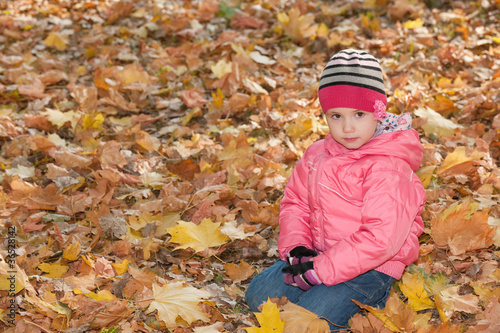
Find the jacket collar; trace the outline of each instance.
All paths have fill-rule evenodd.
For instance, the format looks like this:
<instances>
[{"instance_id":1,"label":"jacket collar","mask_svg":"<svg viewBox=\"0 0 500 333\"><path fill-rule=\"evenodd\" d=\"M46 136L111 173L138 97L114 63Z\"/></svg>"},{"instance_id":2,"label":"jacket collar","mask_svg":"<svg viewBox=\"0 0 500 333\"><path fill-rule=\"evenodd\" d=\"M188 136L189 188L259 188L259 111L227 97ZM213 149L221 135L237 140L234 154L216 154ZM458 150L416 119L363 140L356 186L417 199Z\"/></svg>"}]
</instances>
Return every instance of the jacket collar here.
<instances>
[{"instance_id":1,"label":"jacket collar","mask_svg":"<svg viewBox=\"0 0 500 333\"><path fill-rule=\"evenodd\" d=\"M376 156L388 156L402 159L408 163L414 171L418 170L422 161L423 146L420 142L418 134L414 129L390 132L376 136L359 148L354 150L348 149L334 140L330 133L326 136L324 141L325 149L333 156L338 156L342 155L354 159L359 159L363 157Z\"/></svg>"}]
</instances>

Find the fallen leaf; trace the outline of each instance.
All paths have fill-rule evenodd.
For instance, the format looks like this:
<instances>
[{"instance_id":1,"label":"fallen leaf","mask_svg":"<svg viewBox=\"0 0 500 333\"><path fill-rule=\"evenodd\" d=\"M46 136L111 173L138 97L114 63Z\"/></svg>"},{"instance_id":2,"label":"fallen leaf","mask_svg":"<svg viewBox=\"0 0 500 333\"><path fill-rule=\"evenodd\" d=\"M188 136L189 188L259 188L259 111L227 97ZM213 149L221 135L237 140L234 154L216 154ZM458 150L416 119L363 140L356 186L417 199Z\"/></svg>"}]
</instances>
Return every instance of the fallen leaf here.
<instances>
[{"instance_id":1,"label":"fallen leaf","mask_svg":"<svg viewBox=\"0 0 500 333\"><path fill-rule=\"evenodd\" d=\"M191 248L197 252L203 251L211 247L218 247L228 242L229 238L221 233L219 229L220 222L214 223L208 218L204 218L198 226L192 222L178 221L176 226L167 229L167 232L172 235L170 242L181 244L174 249L182 249Z\"/></svg>"},{"instance_id":2,"label":"fallen leaf","mask_svg":"<svg viewBox=\"0 0 500 333\"><path fill-rule=\"evenodd\" d=\"M434 308L435 306L433 301L429 297L427 293L424 288L424 281L419 275L415 274L411 274L407 272L403 276L400 282L399 281L399 286L404 295L408 298L408 304L413 310L417 311Z\"/></svg>"},{"instance_id":3,"label":"fallen leaf","mask_svg":"<svg viewBox=\"0 0 500 333\"><path fill-rule=\"evenodd\" d=\"M75 243L73 243L71 244L63 250L63 258L69 261L73 261L77 260L81 251L80 244L78 241Z\"/></svg>"},{"instance_id":4,"label":"fallen leaf","mask_svg":"<svg viewBox=\"0 0 500 333\"><path fill-rule=\"evenodd\" d=\"M62 51L66 50L67 44L67 40L64 38L59 34L55 32L51 32L46 38L44 41L44 44L49 47L53 47L57 49L58 51Z\"/></svg>"},{"instance_id":5,"label":"fallen leaf","mask_svg":"<svg viewBox=\"0 0 500 333\"><path fill-rule=\"evenodd\" d=\"M495 234L495 229L488 225L488 214L484 211L476 211L471 214L470 202L467 200L462 203L455 206L453 211L446 215L434 217L431 221L431 236L438 246L449 246L450 250L453 255L459 255L472 250L487 248L493 244L492 238Z\"/></svg>"},{"instance_id":6,"label":"fallen leaf","mask_svg":"<svg viewBox=\"0 0 500 333\"><path fill-rule=\"evenodd\" d=\"M206 313L202 312L199 304L202 300L211 296L209 292L197 289L191 286L185 287L182 282L171 282L159 287L155 282L152 286L154 297L154 299L149 306L147 313L157 310L159 320L164 321L167 328L171 329L177 326L176 321L177 316L179 316L189 324L197 320L208 321L208 317Z\"/></svg>"},{"instance_id":7,"label":"fallen leaf","mask_svg":"<svg viewBox=\"0 0 500 333\"><path fill-rule=\"evenodd\" d=\"M305 332L312 333L327 333L331 332L328 322L320 318L314 313L300 306L289 301L287 303L280 307L280 312L279 314L281 319L284 323L284 332L297 333L301 333Z\"/></svg>"},{"instance_id":8,"label":"fallen leaf","mask_svg":"<svg viewBox=\"0 0 500 333\"><path fill-rule=\"evenodd\" d=\"M263 306L261 313L254 313L261 327L253 327L243 328L249 333L280 333L284 332L284 322L280 318L280 314L277 305L268 298L267 302Z\"/></svg>"},{"instance_id":9,"label":"fallen leaf","mask_svg":"<svg viewBox=\"0 0 500 333\"><path fill-rule=\"evenodd\" d=\"M384 323L384 326L394 332L406 332L404 331L412 332L414 327L413 323L415 316L415 312L411 308L401 301L395 293L390 295L387 301L384 309L375 308L370 306L364 305L357 301L351 300L359 306L359 307L368 311Z\"/></svg>"},{"instance_id":10,"label":"fallen leaf","mask_svg":"<svg viewBox=\"0 0 500 333\"><path fill-rule=\"evenodd\" d=\"M421 27L424 25L424 21L422 19L418 18L415 20L411 20L407 21L403 24L404 28L409 29L416 29Z\"/></svg>"},{"instance_id":11,"label":"fallen leaf","mask_svg":"<svg viewBox=\"0 0 500 333\"><path fill-rule=\"evenodd\" d=\"M427 107L421 107L412 112L419 117L427 119L427 122L421 127L425 130L425 135L428 136L433 133L444 136L453 134L457 128L463 127L455 123L450 120L445 118L435 111Z\"/></svg>"},{"instance_id":12,"label":"fallen leaf","mask_svg":"<svg viewBox=\"0 0 500 333\"><path fill-rule=\"evenodd\" d=\"M251 268L249 264L246 262L242 260L240 260L240 265L238 266L234 263L228 263L224 264L224 268L226 272L226 273L234 283L238 283L247 279L254 274L255 270L255 269Z\"/></svg>"},{"instance_id":13,"label":"fallen leaf","mask_svg":"<svg viewBox=\"0 0 500 333\"><path fill-rule=\"evenodd\" d=\"M447 155L445 159L439 167L437 171L438 175L446 173L447 174L451 174L455 173L459 174L462 173L461 170L470 168L471 164L472 163L467 163L473 161L479 160L487 154L475 151L471 153L468 157L465 151L465 147L461 146L455 148L453 152ZM461 171L455 171L455 169L466 163L468 164L459 169Z\"/></svg>"},{"instance_id":14,"label":"fallen leaf","mask_svg":"<svg viewBox=\"0 0 500 333\"><path fill-rule=\"evenodd\" d=\"M66 265L59 263L43 263L39 265L38 264L38 268L42 270L44 273L48 273L45 276L50 278L57 279L61 278L63 274L64 274L68 271L69 267Z\"/></svg>"},{"instance_id":15,"label":"fallen leaf","mask_svg":"<svg viewBox=\"0 0 500 333\"><path fill-rule=\"evenodd\" d=\"M232 240L241 239L245 239L249 237L251 237L256 233L252 232L245 232L245 227L243 224L237 225L236 221L229 221L224 223L224 225L220 228L220 232L225 235L229 237Z\"/></svg>"}]
</instances>

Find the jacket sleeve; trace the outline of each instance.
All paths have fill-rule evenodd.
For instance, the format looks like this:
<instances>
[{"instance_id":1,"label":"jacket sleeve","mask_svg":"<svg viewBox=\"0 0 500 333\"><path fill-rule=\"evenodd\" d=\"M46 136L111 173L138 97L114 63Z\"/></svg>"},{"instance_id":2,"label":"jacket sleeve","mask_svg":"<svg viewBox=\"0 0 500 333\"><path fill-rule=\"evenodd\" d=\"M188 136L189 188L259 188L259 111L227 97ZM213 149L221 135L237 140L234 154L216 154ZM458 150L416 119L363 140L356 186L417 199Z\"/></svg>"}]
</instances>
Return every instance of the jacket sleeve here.
<instances>
[{"instance_id":1,"label":"jacket sleeve","mask_svg":"<svg viewBox=\"0 0 500 333\"><path fill-rule=\"evenodd\" d=\"M310 207L308 201L308 172L309 166L306 158L307 150L303 157L296 165L287 183L280 206L279 222L280 230L278 240L278 247L281 259L285 259L287 253L297 246L303 246L310 249L314 249L312 242L312 237L309 223L310 213Z\"/></svg>"},{"instance_id":2,"label":"jacket sleeve","mask_svg":"<svg viewBox=\"0 0 500 333\"><path fill-rule=\"evenodd\" d=\"M405 175L398 171L383 170L371 172L363 182L363 200L361 212L361 224L358 230L349 236L340 240L314 260L314 268L324 285L332 285L347 281L372 269L376 268L395 256L408 239L412 240L409 246L418 252L418 239L415 245L415 237L409 237L412 230L416 230L414 224L420 213L423 205L421 184L412 182L410 175Z\"/></svg>"}]
</instances>

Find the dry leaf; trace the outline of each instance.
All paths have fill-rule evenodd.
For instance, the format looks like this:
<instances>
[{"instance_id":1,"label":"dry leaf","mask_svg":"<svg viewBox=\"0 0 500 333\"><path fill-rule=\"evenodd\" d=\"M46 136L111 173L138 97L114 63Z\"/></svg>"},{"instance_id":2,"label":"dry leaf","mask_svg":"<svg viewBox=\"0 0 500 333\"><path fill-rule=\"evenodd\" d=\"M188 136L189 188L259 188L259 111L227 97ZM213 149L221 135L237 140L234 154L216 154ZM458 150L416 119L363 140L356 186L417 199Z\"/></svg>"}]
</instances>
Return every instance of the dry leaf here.
<instances>
[{"instance_id":1,"label":"dry leaf","mask_svg":"<svg viewBox=\"0 0 500 333\"><path fill-rule=\"evenodd\" d=\"M48 273L44 276L55 279L61 278L61 276L67 272L69 268L68 266L60 263L43 263L39 265L38 264L38 268L42 270L43 272Z\"/></svg>"},{"instance_id":2,"label":"dry leaf","mask_svg":"<svg viewBox=\"0 0 500 333\"><path fill-rule=\"evenodd\" d=\"M453 152L447 155L445 159L439 167L437 171L438 175L446 173L447 174L460 174L469 169L472 165L472 163L467 163L480 159L487 154L475 151L471 153L468 157L465 151L465 147L460 146L455 148Z\"/></svg>"},{"instance_id":3,"label":"dry leaf","mask_svg":"<svg viewBox=\"0 0 500 333\"><path fill-rule=\"evenodd\" d=\"M81 253L80 243L77 241L78 242L74 243L71 244L63 250L63 258L69 261L74 261L78 259L79 257L80 251Z\"/></svg>"},{"instance_id":4,"label":"dry leaf","mask_svg":"<svg viewBox=\"0 0 500 333\"><path fill-rule=\"evenodd\" d=\"M284 324L280 318L280 314L277 305L269 299L263 305L261 313L254 313L261 327L250 327L244 329L249 333L280 333L284 332Z\"/></svg>"},{"instance_id":5,"label":"dry leaf","mask_svg":"<svg viewBox=\"0 0 500 333\"><path fill-rule=\"evenodd\" d=\"M450 120L445 118L435 111L427 107L421 107L414 111L414 114L422 118L426 118L427 122L421 127L424 129L426 136L428 136L433 133L444 136L448 135L452 135L457 128L461 128L462 126L456 124Z\"/></svg>"},{"instance_id":6,"label":"dry leaf","mask_svg":"<svg viewBox=\"0 0 500 333\"><path fill-rule=\"evenodd\" d=\"M408 298L408 304L413 310L417 311L434 308L435 306L433 301L429 297L427 293L424 288L425 281L420 277L416 274L411 274L407 272L403 275L402 279L399 283L399 286L404 295Z\"/></svg>"},{"instance_id":7,"label":"dry leaf","mask_svg":"<svg viewBox=\"0 0 500 333\"><path fill-rule=\"evenodd\" d=\"M242 260L240 260L240 264L238 267L236 264L232 263L228 263L224 264L224 268L226 271L226 273L234 283L238 283L247 279L254 274L255 270L255 269L251 268L249 264L246 262Z\"/></svg>"},{"instance_id":8,"label":"dry leaf","mask_svg":"<svg viewBox=\"0 0 500 333\"><path fill-rule=\"evenodd\" d=\"M202 290L200 290L190 286L184 287L182 282L170 282L160 287L155 282L152 287L153 289L154 299L149 306L147 313L157 310L159 320L164 321L167 328L171 329L177 326L176 321L177 316L179 316L189 324L197 320L208 321L208 317L206 313L202 312L199 304L202 300L211 296L209 292Z\"/></svg>"},{"instance_id":9,"label":"dry leaf","mask_svg":"<svg viewBox=\"0 0 500 333\"><path fill-rule=\"evenodd\" d=\"M476 211L471 214L471 209L470 202L467 200L462 203L455 206L453 211L443 216L437 216L431 220L431 236L438 246L449 246L450 250L453 255L459 255L472 250L487 248L493 244L492 238L495 234L495 229L488 225L488 214L484 211Z\"/></svg>"},{"instance_id":10,"label":"dry leaf","mask_svg":"<svg viewBox=\"0 0 500 333\"><path fill-rule=\"evenodd\" d=\"M324 320L319 318L315 313L311 312L304 308L289 301L285 305L281 306L280 310L280 317L284 324L284 331L292 333L301 333L305 332L312 333L328 333L331 331L328 322Z\"/></svg>"},{"instance_id":11,"label":"dry leaf","mask_svg":"<svg viewBox=\"0 0 500 333\"><path fill-rule=\"evenodd\" d=\"M57 49L58 51L62 51L66 50L67 44L67 40L61 36L57 33L51 31L44 41L44 44L49 47L53 47Z\"/></svg>"},{"instance_id":12,"label":"dry leaf","mask_svg":"<svg viewBox=\"0 0 500 333\"><path fill-rule=\"evenodd\" d=\"M406 332L404 331L412 332L414 327L415 312L401 301L394 292L389 298L383 310L362 304L355 300L351 300L361 308L368 311L384 323L384 326L394 332Z\"/></svg>"},{"instance_id":13,"label":"dry leaf","mask_svg":"<svg viewBox=\"0 0 500 333\"><path fill-rule=\"evenodd\" d=\"M229 238L221 233L219 229L220 222L216 223L205 217L198 226L192 222L178 221L176 226L167 229L167 232L172 235L170 242L181 244L174 249L182 249L191 248L197 252L203 251L211 247L218 247L228 242Z\"/></svg>"}]
</instances>

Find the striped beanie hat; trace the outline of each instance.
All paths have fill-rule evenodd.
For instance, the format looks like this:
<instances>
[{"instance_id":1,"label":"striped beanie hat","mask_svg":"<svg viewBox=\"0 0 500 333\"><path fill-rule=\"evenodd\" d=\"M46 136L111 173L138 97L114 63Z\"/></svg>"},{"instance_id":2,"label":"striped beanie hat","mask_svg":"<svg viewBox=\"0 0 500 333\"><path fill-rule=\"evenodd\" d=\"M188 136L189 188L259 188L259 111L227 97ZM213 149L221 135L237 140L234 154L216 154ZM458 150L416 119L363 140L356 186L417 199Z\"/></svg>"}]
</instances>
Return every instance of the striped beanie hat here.
<instances>
[{"instance_id":1,"label":"striped beanie hat","mask_svg":"<svg viewBox=\"0 0 500 333\"><path fill-rule=\"evenodd\" d=\"M374 113L376 119L380 119L385 116L387 102L381 68L377 59L365 51L348 49L339 52L331 58L323 71L320 79L318 95L321 106L324 112L332 108L342 107L347 108L351 108Z\"/></svg>"}]
</instances>

